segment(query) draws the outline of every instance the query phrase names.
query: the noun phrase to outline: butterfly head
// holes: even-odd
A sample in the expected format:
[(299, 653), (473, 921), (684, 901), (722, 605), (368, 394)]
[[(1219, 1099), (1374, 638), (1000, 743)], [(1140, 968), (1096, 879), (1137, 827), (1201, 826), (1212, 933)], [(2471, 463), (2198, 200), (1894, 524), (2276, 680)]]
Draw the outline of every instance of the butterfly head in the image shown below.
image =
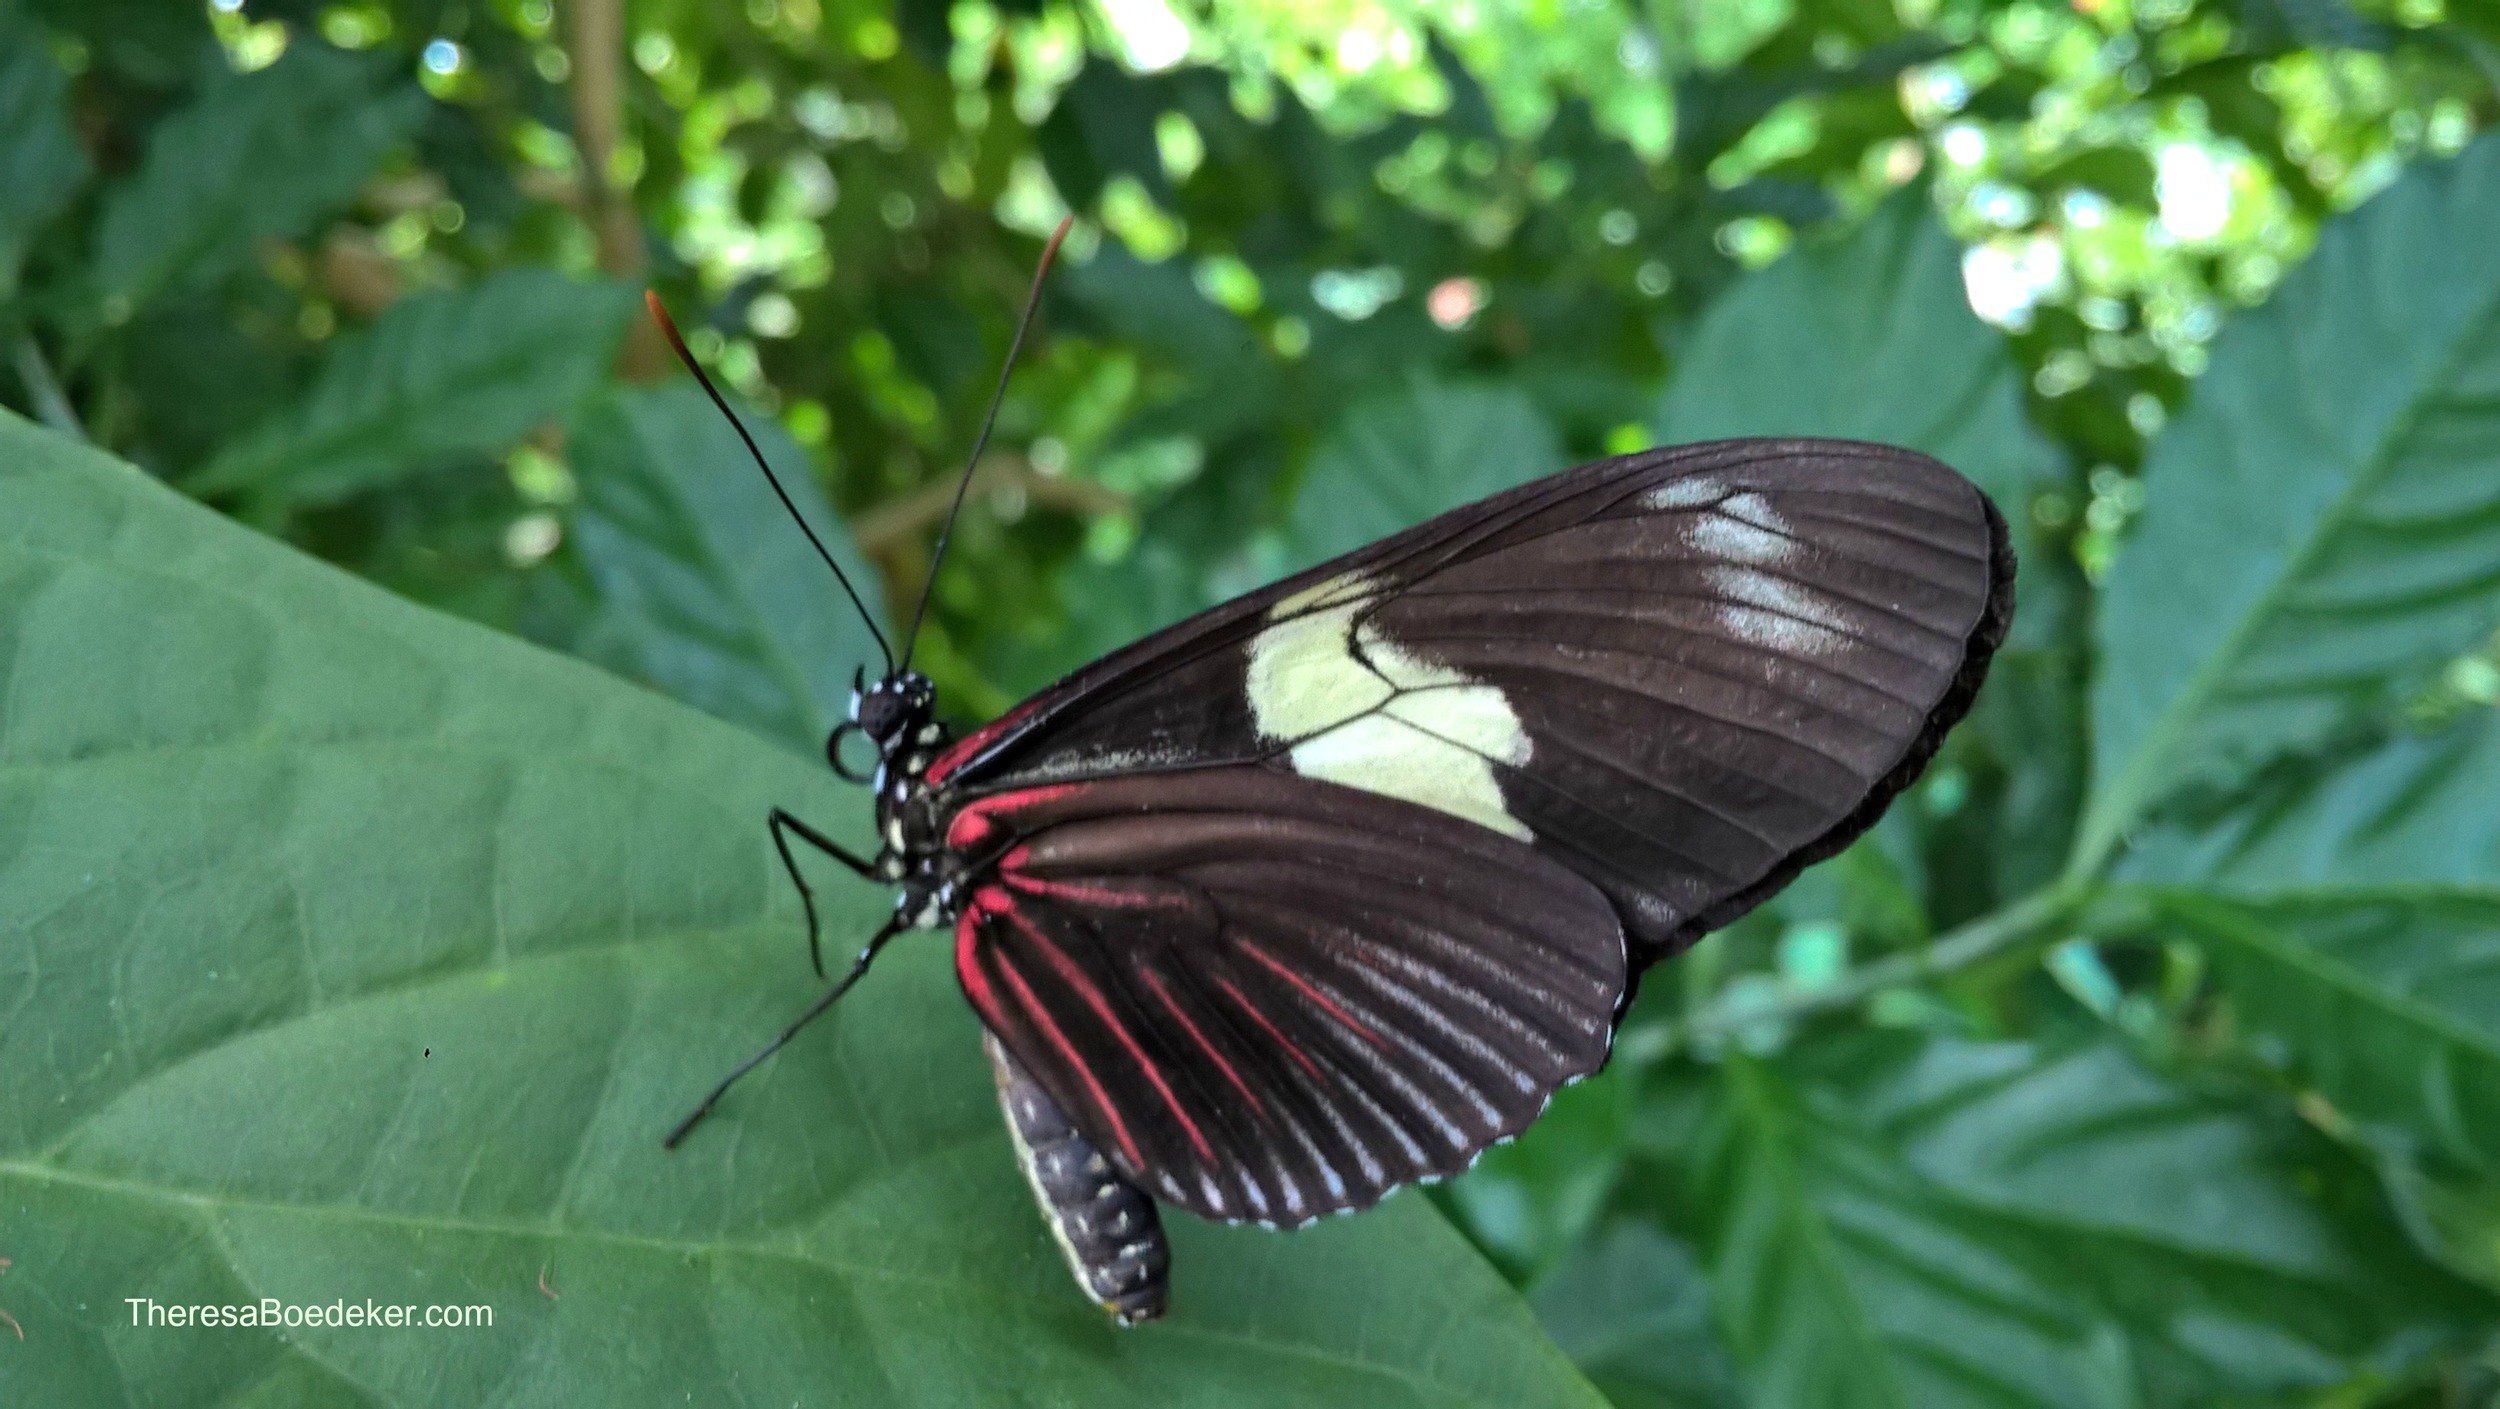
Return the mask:
[[(874, 782), (881, 792), (889, 781), (917, 775), (946, 734), (935, 721), (935, 690), (927, 675), (903, 669), (868, 682), (862, 673), (855, 674), (849, 719), (835, 728), (826, 741), (826, 756), (837, 773), (855, 782)], [(863, 773), (844, 761), (843, 748), (847, 735), (855, 732), (865, 737), (877, 754), (874, 769)]]
[(856, 676), (851, 703), (851, 719), (878, 748), (881, 756), (906, 745), (919, 730), (929, 723), (934, 707), (934, 688), (929, 678), (915, 671), (902, 671), (883, 677), (871, 684), (862, 685)]

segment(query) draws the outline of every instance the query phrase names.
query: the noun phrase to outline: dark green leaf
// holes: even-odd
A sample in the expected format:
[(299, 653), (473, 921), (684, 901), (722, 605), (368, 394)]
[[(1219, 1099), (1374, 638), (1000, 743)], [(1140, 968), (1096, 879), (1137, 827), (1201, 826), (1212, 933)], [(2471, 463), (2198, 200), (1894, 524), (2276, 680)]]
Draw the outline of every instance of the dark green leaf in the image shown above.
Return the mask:
[(56, 215), (88, 171), (88, 161), (68, 127), (65, 98), (69, 81), (47, 50), (33, 21), (13, 0), (0, 0), (0, 191), (7, 194), (0, 201), (0, 303), (15, 296), (20, 265), (31, 240)]
[(1553, 430), (1525, 394), (1514, 388), (1484, 383), (1431, 381), (1419, 377), (1398, 393), (1369, 398), (1351, 407), (1313, 454), (1291, 521), (1292, 543), (1301, 561), (1314, 561), (1349, 550), (1449, 509), (1567, 466)]
[(368, 330), (339, 339), (303, 400), (269, 420), (201, 470), (188, 486), (203, 494), (265, 488), (298, 503), (336, 500), (459, 456), (499, 454), (535, 427), (565, 416), (604, 374), (632, 302), (616, 284), (579, 282), (544, 270), (505, 269), (473, 286), (413, 296), (391, 307)]
[(2431, 739), (2406, 739), (2303, 784), (2262, 808), (2203, 834), (2164, 833), (2131, 860), (2130, 875), (2219, 891), (2230, 904), (2182, 890), (2166, 896), (2165, 911), (2208, 947), (2242, 1018), (2342, 1112), (2406, 1149), (2500, 1178), (2500, 806), (2500, 715), (2487, 711)]
[(2386, 1221), (2354, 1218), (2321, 1188), (2351, 1186), (2354, 1174), (2294, 1127), (2171, 1087), (2108, 1045), (2068, 1051), (1934, 1039), (1919, 1047), (1847, 1043), (1776, 1066), (1742, 1059), (1729, 1067), (1693, 1159), (1694, 1214), (1723, 1324), (1760, 1402), (1999, 1406), (2182, 1403), (2322, 1387), (2404, 1364), (2480, 1305), (2421, 1264), (2389, 1252)]
[[(847, 796), (775, 748), (582, 666), (422, 610), (261, 541), (124, 466), (0, 417), (0, 639), (11, 709), (0, 745), (0, 968), (10, 1000), (0, 1053), (0, 1202), (8, 1217), (9, 1400), (48, 1407), (188, 1401), (304, 1404), (1033, 1403), (1591, 1405), (1597, 1402), (1516, 1300), (1419, 1198), (1292, 1237), (1181, 1223), (1173, 1320), (1123, 1334), (1069, 1286), (1003, 1139), (969, 1011), (951, 991), (942, 942), (901, 945), (862, 1000), (779, 1059), (674, 1156), (656, 1138), (686, 1102), (808, 996), (790, 902), (757, 824), (770, 801), (837, 807)], [(493, 1307), (493, 1327), (450, 1332), (132, 1328), (127, 1296), (173, 1303), (444, 1303)], [(886, 906), (870, 887), (827, 886), (837, 933), (861, 933)]]
[(1706, 1281), (1690, 1249), (1650, 1224), (1624, 1219), (1597, 1232), (1571, 1261), (1537, 1286), (1531, 1301), (1560, 1344), (1617, 1409), (1734, 1409), (1742, 1403), (1727, 1353), (1717, 1340)]
[(2078, 844), (2078, 867), (2096, 868), (2149, 811), (2190, 784), (2231, 783), (2268, 758), (2317, 746), (2353, 717), (2472, 644), (2500, 618), (2500, 482), (2488, 447), (2500, 424), (2500, 242), (2456, 238), (2500, 221), (2500, 140), (2481, 140), (2457, 160), (2426, 164), (2323, 234), (2317, 249), (2264, 306), (2227, 329), (2187, 409), (2156, 445), (2146, 468), (2144, 518), (2113, 564), (2098, 619), (2102, 671), (2093, 716), (2097, 752), (2093, 797)]
[[(817, 757), (833, 724), (842, 719), (855, 668), (882, 669), (875, 641), (709, 400), (690, 383), (651, 390), (613, 392), (588, 407), (567, 436), (567, 449), (582, 495), (574, 538), (602, 599), (582, 652), (691, 704)], [(774, 420), (748, 411), (745, 422), (804, 514), (882, 620), (877, 573), (858, 553), (818, 491), (809, 458)]]
[(308, 41), (294, 44), (276, 64), (252, 74), (223, 74), (191, 106), (167, 118), (153, 133), (140, 168), (108, 191), (96, 235), (91, 269), (96, 317), (116, 324), (169, 288), (218, 280), (250, 258), (258, 241), (296, 237), (351, 198), (387, 152), (411, 134), (428, 100), (406, 82), (382, 85), (367, 62)]

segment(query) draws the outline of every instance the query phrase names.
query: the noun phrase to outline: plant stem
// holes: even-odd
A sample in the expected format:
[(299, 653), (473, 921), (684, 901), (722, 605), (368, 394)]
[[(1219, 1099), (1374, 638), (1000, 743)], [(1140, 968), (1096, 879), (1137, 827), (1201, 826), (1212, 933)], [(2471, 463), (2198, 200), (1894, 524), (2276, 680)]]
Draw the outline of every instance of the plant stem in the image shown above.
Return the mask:
[(1769, 1003), (1732, 1002), (1725, 996), (1669, 1024), (1627, 1035), (1618, 1052), (1627, 1060), (1646, 1064), (1699, 1041), (1721, 1039), (1754, 1024), (1785, 1023), (1857, 1005), (1879, 992), (1962, 970), (2011, 948), (2070, 917), (2085, 898), (2082, 889), (2060, 883), (2040, 890), (2002, 909), (1951, 930), (1918, 951), (1895, 955), (1855, 970), (1829, 986), (1795, 992)]
[(38, 418), (51, 429), (84, 441), (92, 439), (71, 404), (32, 333), (20, 333), (12, 352), (13, 364)]

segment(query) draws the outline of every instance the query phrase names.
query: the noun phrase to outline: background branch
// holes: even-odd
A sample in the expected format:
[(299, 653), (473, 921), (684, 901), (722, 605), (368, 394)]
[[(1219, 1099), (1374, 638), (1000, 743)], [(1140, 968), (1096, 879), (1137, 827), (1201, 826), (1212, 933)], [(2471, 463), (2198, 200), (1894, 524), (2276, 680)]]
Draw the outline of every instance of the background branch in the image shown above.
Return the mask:
[[(1085, 517), (1124, 512), (1131, 506), (1124, 495), (1085, 480), (1043, 474), (1023, 455), (1000, 453), (984, 456), (974, 473), (973, 494), (1008, 488), (1020, 489), (1034, 502)], [(852, 524), (853, 536), (863, 551), (875, 557), (896, 548), (938, 523), (953, 500), (959, 476), (950, 476), (861, 514)]]

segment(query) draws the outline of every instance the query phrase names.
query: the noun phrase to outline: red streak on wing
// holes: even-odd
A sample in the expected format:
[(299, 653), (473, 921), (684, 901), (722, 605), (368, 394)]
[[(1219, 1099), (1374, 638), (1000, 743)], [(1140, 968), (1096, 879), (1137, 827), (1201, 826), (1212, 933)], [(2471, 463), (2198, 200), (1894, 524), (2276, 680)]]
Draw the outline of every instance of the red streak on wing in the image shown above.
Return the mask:
[(1170, 902), (1155, 895), (1113, 889), (1076, 882), (1044, 879), (1016, 869), (1017, 855), (1011, 852), (1002, 865), (1000, 877), (1010, 887), (1026, 893), (1073, 903), (1113, 909), (1162, 908)]
[(1136, 1062), (1181, 1126), (1201, 1158), (1215, 1164), (1214, 1152), (1201, 1131), (1182, 1106), (1157, 1065), (1149, 1057), (1126, 1026), (1117, 1019), (1100, 990), (1068, 956), (1037, 927), (1011, 909), (1005, 914), (1041, 951), (1060, 978), (1075, 990)]
[(1276, 1027), (1264, 1013), (1253, 1003), (1229, 980), (1218, 977), (1214, 980), (1268, 1036), (1315, 1080), (1321, 1079), (1322, 1074), (1316, 1064)]
[(1003, 1025), (996, 995), (978, 962), (978, 927), (987, 912), (981, 903), (981, 895), (977, 892), (973, 904), (960, 916), (956, 928), (955, 966), (960, 984), (981, 1017), (994, 1028)]
[(1258, 947), (1236, 937), (1235, 946), (1281, 977), (1328, 1013), (1331, 1017), (1374, 1045), (1385, 1048), (1387, 1044), (1375, 1032), (1348, 1013), (1313, 985)]
[(1224, 1076), (1257, 1113), (1265, 1115), (1263, 1103), (1201, 1029), (1174, 1000), (1159, 977), (1152, 970), (1140, 968), (1138, 973), (1158, 999), (1220, 1070)]
[(1097, 1107), (1110, 1122), (1114, 1137), (1134, 1168), (1142, 1168), (1145, 1164), (1139, 1149), (1097, 1076), (1083, 1060), (1003, 952), (993, 952), (1001, 973), (1044, 1035), (1085, 1082)]
[(1047, 805), (1077, 790), (1078, 784), (1059, 784), (1033, 787), (982, 798), (967, 805), (950, 820), (945, 841), (949, 848), (961, 850), (976, 844), (995, 825), (1012, 822), (1018, 812)]
[(952, 745), (934, 760), (923, 775), (933, 785), (940, 783), (959, 768), (986, 749), (1000, 737), (1031, 714), (1039, 703), (1039, 696), (1026, 700)]

